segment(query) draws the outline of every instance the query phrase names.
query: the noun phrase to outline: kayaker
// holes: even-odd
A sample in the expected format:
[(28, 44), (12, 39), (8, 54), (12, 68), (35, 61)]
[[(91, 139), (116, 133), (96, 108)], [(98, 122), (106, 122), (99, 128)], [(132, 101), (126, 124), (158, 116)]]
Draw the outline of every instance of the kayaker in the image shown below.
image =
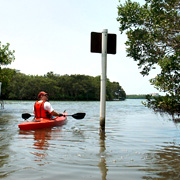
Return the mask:
[(56, 110), (55, 112), (51, 105), (48, 101), (48, 93), (47, 93), (43, 91), (41, 91), (38, 95), (38, 100), (35, 102), (34, 106), (34, 110), (35, 118), (46, 118), (53, 119), (55, 115), (56, 116), (62, 116), (62, 114), (61, 113), (57, 113)]

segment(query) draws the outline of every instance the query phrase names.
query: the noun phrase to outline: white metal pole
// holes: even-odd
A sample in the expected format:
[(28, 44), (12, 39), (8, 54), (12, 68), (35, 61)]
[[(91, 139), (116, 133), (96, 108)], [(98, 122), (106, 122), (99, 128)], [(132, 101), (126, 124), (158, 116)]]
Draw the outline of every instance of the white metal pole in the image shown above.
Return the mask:
[(108, 30), (106, 29), (105, 28), (102, 32), (102, 62), (101, 66), (102, 64), (101, 83), (100, 100), (100, 126), (101, 130), (105, 130), (105, 121), (106, 105), (106, 80), (107, 64), (107, 42)]

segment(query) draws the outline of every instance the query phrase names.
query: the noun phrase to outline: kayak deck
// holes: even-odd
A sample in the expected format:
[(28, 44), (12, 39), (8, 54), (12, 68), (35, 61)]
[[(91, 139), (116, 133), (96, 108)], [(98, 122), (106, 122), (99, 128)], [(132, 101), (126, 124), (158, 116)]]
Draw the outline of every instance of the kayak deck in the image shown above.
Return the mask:
[(32, 121), (24, 122), (18, 125), (19, 129), (22, 130), (31, 130), (45, 128), (57, 126), (61, 126), (65, 124), (67, 119), (67, 113), (63, 113), (64, 115), (65, 116), (56, 117), (55, 119), (51, 119), (41, 118), (35, 119)]

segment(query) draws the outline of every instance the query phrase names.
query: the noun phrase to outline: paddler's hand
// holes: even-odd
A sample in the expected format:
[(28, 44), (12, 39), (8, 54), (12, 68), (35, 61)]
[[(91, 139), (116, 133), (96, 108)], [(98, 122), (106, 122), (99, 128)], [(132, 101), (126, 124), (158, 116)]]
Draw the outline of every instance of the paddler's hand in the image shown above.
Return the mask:
[(64, 116), (63, 114), (59, 113), (59, 117)]

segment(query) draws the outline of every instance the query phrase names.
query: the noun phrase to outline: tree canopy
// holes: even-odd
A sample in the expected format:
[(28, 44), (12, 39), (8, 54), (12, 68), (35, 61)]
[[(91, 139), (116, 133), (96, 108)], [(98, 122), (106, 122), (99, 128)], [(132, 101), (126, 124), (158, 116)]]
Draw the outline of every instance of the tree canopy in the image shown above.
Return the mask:
[[(141, 6), (139, 3), (128, 0), (123, 4), (118, 5), (118, 16), (117, 20), (120, 24), (120, 29), (119, 27), (121, 33), (126, 32), (128, 39), (126, 42), (127, 48), (127, 56), (131, 57), (138, 62), (138, 66), (141, 70), (141, 74), (144, 76), (148, 75), (151, 70), (156, 68), (157, 66), (160, 67), (160, 72), (157, 76), (150, 80), (151, 84), (155, 86), (158, 90), (166, 93), (167, 96), (153, 99), (149, 97), (147, 99), (148, 101), (147, 106), (156, 110), (167, 112), (172, 115), (179, 113), (180, 95), (180, 0), (145, 0), (145, 4)], [(174, 104), (174, 108), (173, 106), (172, 109), (170, 104)]]
[(11, 64), (12, 61), (15, 60), (15, 56), (14, 55), (15, 51), (13, 50), (12, 52), (9, 48), (10, 44), (8, 42), (6, 45), (2, 45), (0, 41), (0, 69), (2, 64), (3, 65)]
[[(1, 67), (2, 65), (6, 65), (11, 64), (11, 62), (15, 60), (15, 56), (14, 55), (15, 51), (13, 50), (14, 51), (9, 50), (9, 48), (10, 44), (8, 42), (6, 45), (2, 45), (0, 40), (0, 82), (4, 81), (3, 82), (3, 86), (7, 84), (9, 80), (6, 75), (1, 72)], [(0, 90), (0, 99), (1, 97), (1, 88)]]
[[(2, 76), (0, 76), (0, 81), (5, 82), (3, 87), (2, 92), (3, 99), (24, 100), (36, 100), (37, 96), (40, 91), (44, 91), (48, 92), (51, 100), (90, 100), (99, 100), (100, 94), (100, 76), (92, 77), (93, 76), (75, 74), (73, 75), (64, 75), (54, 74), (53, 72), (49, 72), (43, 76), (26, 75), (18, 71), (13, 69), (3, 68), (2, 71)], [(107, 90), (106, 99), (108, 100), (119, 99), (123, 100), (126, 98), (126, 94), (122, 87), (120, 86), (118, 82), (111, 82), (107, 78)]]

